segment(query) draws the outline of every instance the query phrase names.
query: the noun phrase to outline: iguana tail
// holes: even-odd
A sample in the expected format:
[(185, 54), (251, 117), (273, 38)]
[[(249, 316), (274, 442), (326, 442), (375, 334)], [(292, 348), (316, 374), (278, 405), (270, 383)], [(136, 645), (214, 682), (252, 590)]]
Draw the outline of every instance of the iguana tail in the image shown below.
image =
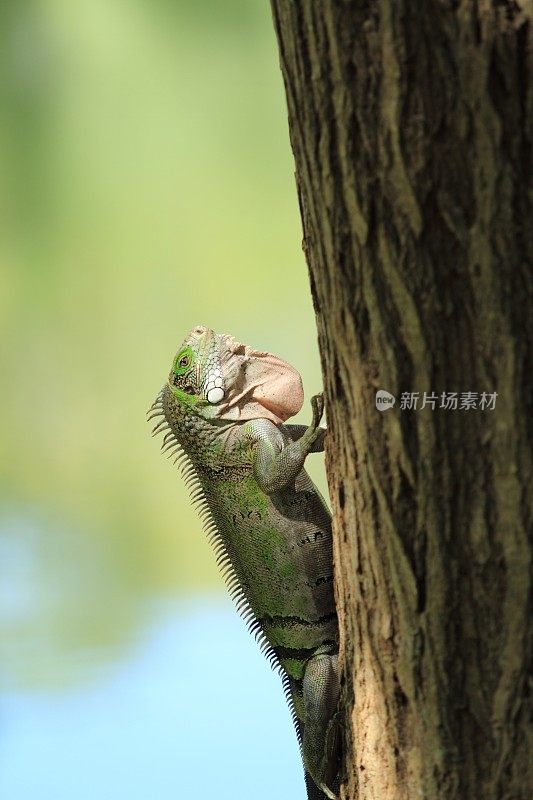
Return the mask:
[(327, 796), (319, 789), (309, 774), (305, 771), (305, 780), (308, 800), (328, 800)]

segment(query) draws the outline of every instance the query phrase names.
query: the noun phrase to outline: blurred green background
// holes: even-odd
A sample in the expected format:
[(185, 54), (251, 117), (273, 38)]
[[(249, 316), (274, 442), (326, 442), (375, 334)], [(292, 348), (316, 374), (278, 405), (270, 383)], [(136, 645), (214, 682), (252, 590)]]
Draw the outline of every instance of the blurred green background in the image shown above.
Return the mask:
[[(301, 369), (307, 398), (321, 387), (315, 328), (304, 260), (282, 82), (268, 2), (193, 0), (3, 0), (0, 6), (0, 171), (3, 188), (0, 288), (0, 336), (2, 391), (0, 398), (0, 679), (4, 692), (56, 692), (97, 681), (102, 672), (133, 657), (161, 602), (224, 592), (212, 556), (177, 472), (159, 453), (159, 441), (151, 439), (144, 415), (167, 375), (174, 351), (188, 330), (199, 322), (281, 356)], [(310, 467), (324, 490), (320, 459)], [(308, 400), (298, 419), (310, 418)]]

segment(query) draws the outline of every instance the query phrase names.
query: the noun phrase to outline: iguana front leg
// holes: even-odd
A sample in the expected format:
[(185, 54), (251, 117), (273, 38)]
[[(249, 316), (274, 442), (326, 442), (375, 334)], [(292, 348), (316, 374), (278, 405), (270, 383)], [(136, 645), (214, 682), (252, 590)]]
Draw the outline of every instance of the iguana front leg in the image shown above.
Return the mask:
[(322, 435), (320, 424), (324, 408), (322, 395), (316, 395), (311, 400), (313, 415), (312, 423), (296, 441), (286, 444), (280, 430), (272, 423), (267, 420), (255, 420), (249, 423), (249, 431), (256, 443), (256, 452), (254, 464), (254, 474), (261, 489), (268, 494), (272, 494), (292, 484), (304, 466), (305, 459), (312, 450), (315, 443)]
[[(307, 430), (307, 426), (303, 425), (291, 424), (284, 423), (283, 428), (286, 433), (287, 432), (290, 437), (293, 441), (298, 441), (304, 434)], [(324, 441), (327, 433), (327, 429), (323, 427), (319, 427), (319, 435), (316, 439), (309, 452), (312, 453), (324, 452)]]

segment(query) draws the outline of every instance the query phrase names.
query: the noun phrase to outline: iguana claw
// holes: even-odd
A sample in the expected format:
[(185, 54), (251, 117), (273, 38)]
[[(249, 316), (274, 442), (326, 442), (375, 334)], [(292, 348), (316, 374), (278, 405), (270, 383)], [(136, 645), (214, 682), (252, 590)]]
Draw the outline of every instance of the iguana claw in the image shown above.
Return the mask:
[(312, 427), (318, 428), (322, 419), (324, 411), (324, 403), (323, 394), (319, 393), (311, 398), (311, 403), (313, 414)]

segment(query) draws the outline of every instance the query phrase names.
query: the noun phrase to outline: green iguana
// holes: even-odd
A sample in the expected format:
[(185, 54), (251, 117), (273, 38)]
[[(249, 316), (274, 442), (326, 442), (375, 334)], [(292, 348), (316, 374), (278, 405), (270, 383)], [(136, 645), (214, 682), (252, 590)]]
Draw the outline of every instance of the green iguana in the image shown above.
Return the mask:
[(153, 432), (165, 431), (162, 449), (176, 455), (212, 542), (233, 599), (273, 665), (279, 669), (299, 738), (309, 800), (336, 798), (340, 752), (340, 739), (338, 715), (339, 681), (337, 666), (338, 629), (333, 590), (331, 520), (326, 505), (303, 467), (307, 454), (323, 450), (325, 429), (318, 427), (323, 413), (322, 395), (311, 398), (313, 417), (310, 427), (283, 424), (303, 405), (303, 392), (300, 375), (287, 363), (266, 352), (258, 352), (230, 337), (199, 326), (190, 331), (173, 362), (169, 378), (150, 410), (150, 419), (162, 415)]

